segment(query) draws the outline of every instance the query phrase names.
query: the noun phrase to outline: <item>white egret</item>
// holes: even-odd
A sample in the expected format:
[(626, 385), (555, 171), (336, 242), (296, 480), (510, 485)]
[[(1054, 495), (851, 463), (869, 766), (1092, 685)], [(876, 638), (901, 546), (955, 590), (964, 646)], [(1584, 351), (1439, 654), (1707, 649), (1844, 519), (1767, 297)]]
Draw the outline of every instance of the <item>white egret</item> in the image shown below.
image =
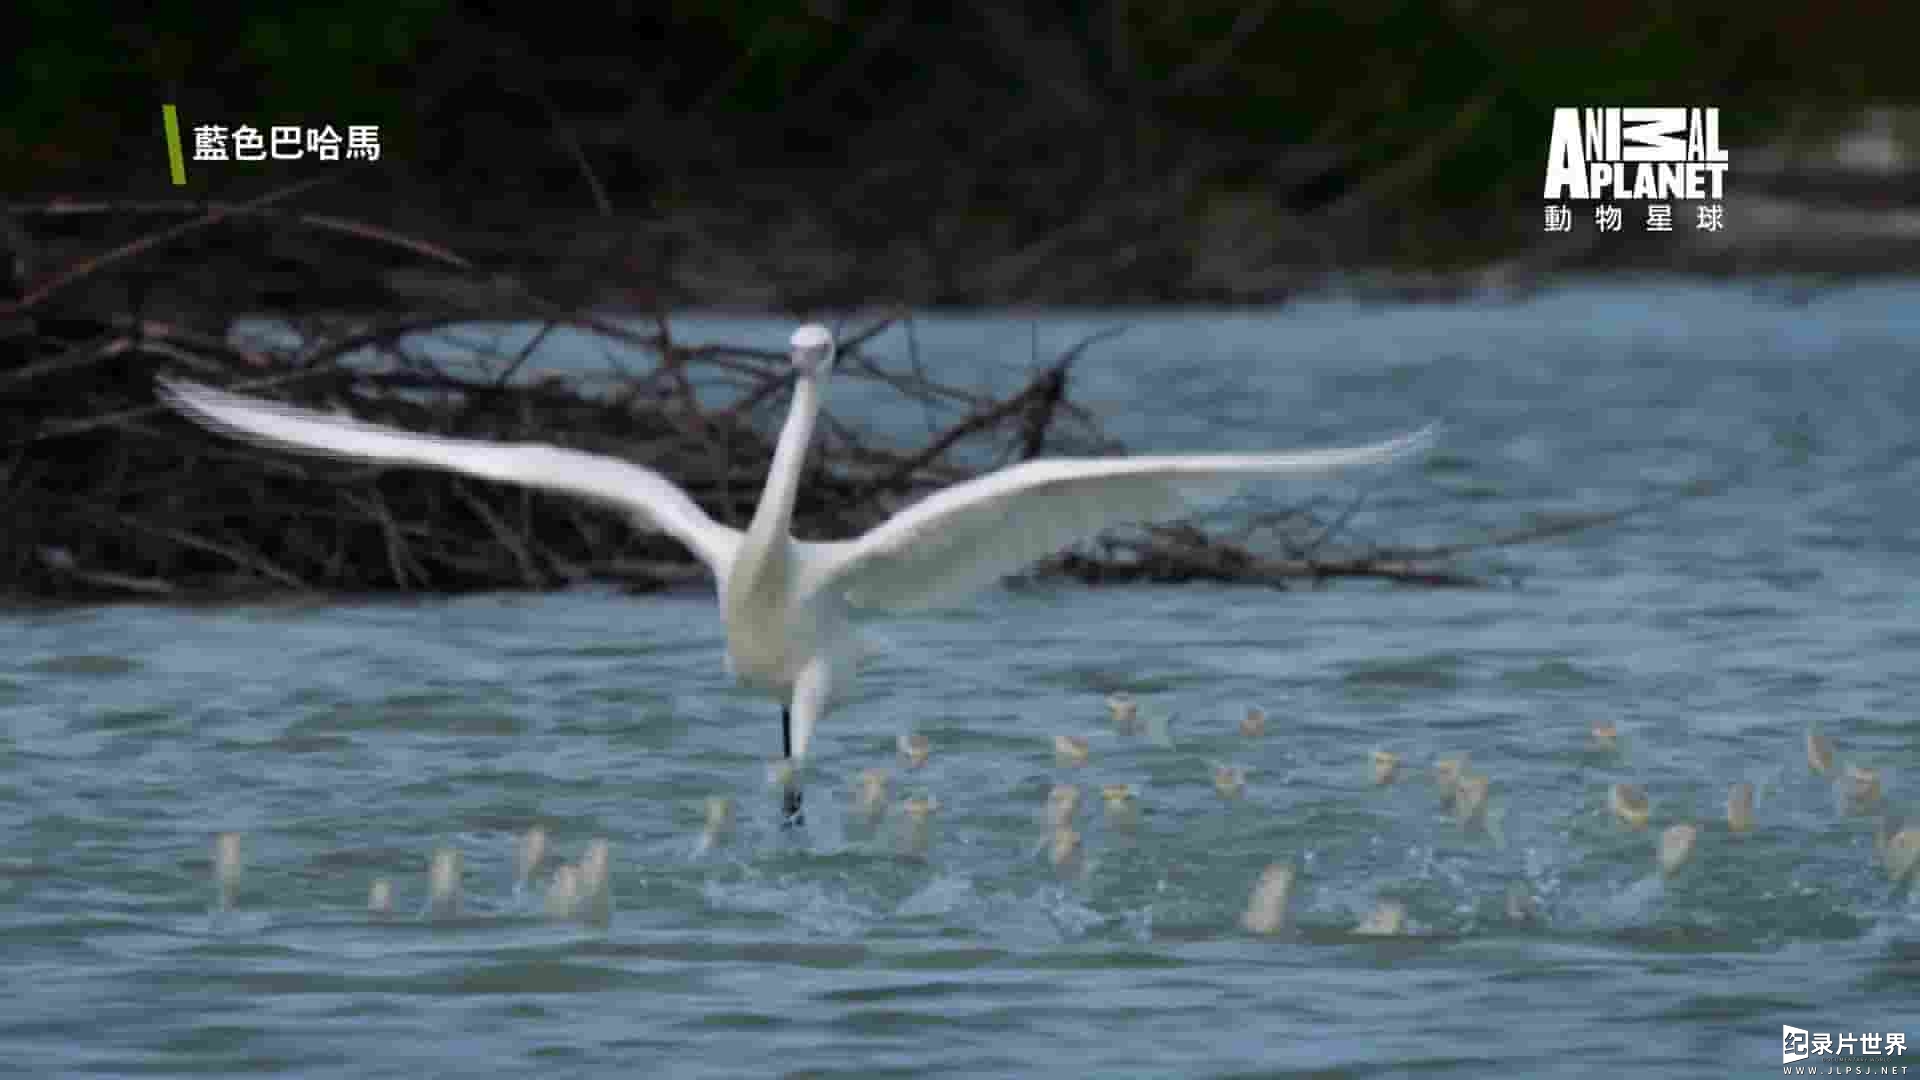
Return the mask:
[[(799, 542), (790, 531), (804, 466), (836, 355), (836, 342), (825, 326), (805, 325), (790, 336), (794, 392), (756, 511), (744, 532), (717, 522), (663, 475), (634, 463), (547, 444), (503, 444), (414, 433), (241, 396), (185, 381), (160, 380), (160, 392), (175, 408), (212, 428), (273, 446), (391, 465), (425, 466), (604, 501), (621, 507), (639, 527), (666, 532), (690, 548), (716, 577), (730, 674), (742, 685), (772, 698), (783, 706), (783, 757), (804, 761), (817, 723), (846, 693), (862, 658), (871, 651), (851, 623), (855, 609), (905, 611), (949, 603), (1062, 549), (1117, 525), (1178, 518), (1198, 503), (1229, 496), (1255, 475), (1321, 472), (1344, 466), (1386, 463), (1432, 445), (1435, 427), (1367, 446), (1279, 453), (1141, 456), (1106, 459), (1043, 459), (1024, 462), (931, 494), (853, 541)], [(798, 781), (786, 789), (786, 820), (799, 821)]]

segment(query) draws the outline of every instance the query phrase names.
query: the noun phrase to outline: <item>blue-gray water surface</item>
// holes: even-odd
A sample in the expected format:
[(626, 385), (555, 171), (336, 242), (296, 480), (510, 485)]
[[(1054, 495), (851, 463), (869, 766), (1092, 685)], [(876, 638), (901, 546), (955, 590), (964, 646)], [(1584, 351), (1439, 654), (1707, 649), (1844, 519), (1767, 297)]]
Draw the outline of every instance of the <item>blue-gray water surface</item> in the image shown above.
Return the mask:
[[(875, 623), (888, 648), (817, 736), (804, 832), (777, 831), (765, 764), (780, 749), (777, 709), (728, 682), (713, 598), (700, 590), (630, 598), (601, 590), (381, 604), (263, 605), (221, 610), (118, 607), (9, 617), (0, 677), (0, 1069), (35, 1075), (286, 1073), (307, 1076), (1324, 1076), (1751, 1075), (1774, 1068), (1782, 1027), (1920, 1037), (1920, 910), (1874, 866), (1873, 825), (1805, 764), (1804, 733), (1824, 730), (1846, 765), (1879, 768), (1889, 808), (1907, 807), (1916, 786), (1920, 631), (1920, 284), (1855, 287), (1791, 306), (1751, 287), (1654, 282), (1579, 286), (1512, 303), (1390, 308), (1318, 301), (1273, 312), (941, 315), (916, 324), (923, 363), (944, 379), (1006, 389), (1030, 360), (1105, 325), (1132, 326), (1084, 357), (1073, 390), (1135, 452), (1368, 442), (1438, 417), (1449, 425), (1437, 453), (1393, 469), (1263, 485), (1233, 510), (1367, 493), (1353, 528), (1383, 541), (1466, 539), (1537, 513), (1613, 509), (1702, 480), (1725, 491), (1559, 540), (1467, 558), (1496, 588), (1437, 591), (1351, 581), (1322, 589), (998, 587), (953, 610)], [(606, 929), (546, 919), (514, 894), (514, 845), (537, 822), (570, 860), (596, 835), (612, 841), (615, 914)], [(907, 851), (904, 817), (867, 830), (848, 808), (855, 776), (888, 767), (897, 793), (938, 798), (924, 858)], [(1038, 848), (1045, 792), (1069, 780), (1087, 788), (1080, 872), (1058, 874)], [(1458, 752), (1492, 780), (1490, 829), (1464, 828), (1440, 811), (1430, 765)], [(1280, 860), (1299, 867), (1292, 933), (1256, 937), (1238, 924), (1260, 870)], [(428, 853), (445, 843), (465, 853), (463, 915), (422, 919)], [(212, 914), (211, 837), (243, 832), (245, 868), (233, 912)], [(912, 435), (922, 418), (851, 387), (834, 400), (848, 420)], [(1103, 699), (1124, 689), (1169, 725), (1170, 741), (1117, 734)], [(1680, 821), (1703, 825), (1694, 860), (1668, 881), (1655, 871), (1655, 837)], [(682, 336), (783, 343), (777, 321), (707, 318), (680, 323)], [(696, 844), (706, 796), (736, 798), (739, 827), (710, 852)], [(1383, 897), (1405, 902), (1408, 934), (1372, 940), (1348, 932)], [(1651, 827), (1626, 830), (1606, 810), (1612, 783), (1644, 786)], [(1742, 839), (1723, 824), (1729, 783), (1755, 784), (1758, 826)], [(548, 367), (600, 365), (599, 345), (560, 340), (537, 359)], [(1133, 784), (1138, 825), (1110, 823), (1095, 789)], [(1245, 798), (1225, 802), (1211, 784), (1216, 762), (1249, 768)], [(369, 917), (365, 897), (376, 876), (393, 879), (401, 916)], [(1366, 756), (1376, 746), (1402, 755), (1402, 781), (1375, 788)], [(898, 734), (929, 734), (932, 760), (916, 772), (895, 758)], [(1087, 765), (1056, 764), (1052, 735), (1088, 735)], [(1538, 902), (1538, 923), (1511, 923), (1504, 900), (1516, 886)], [(1250, 703), (1271, 714), (1263, 738), (1237, 730)], [(1590, 746), (1593, 722), (1617, 724), (1617, 750)], [(897, 362), (906, 339), (895, 331), (874, 348)]]

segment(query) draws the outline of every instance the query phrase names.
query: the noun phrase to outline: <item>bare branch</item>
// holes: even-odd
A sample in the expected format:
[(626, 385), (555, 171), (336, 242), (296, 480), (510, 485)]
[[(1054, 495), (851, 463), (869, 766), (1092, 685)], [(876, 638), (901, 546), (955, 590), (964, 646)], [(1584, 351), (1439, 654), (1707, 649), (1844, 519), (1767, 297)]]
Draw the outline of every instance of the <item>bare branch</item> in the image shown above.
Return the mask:
[[(231, 212), (216, 207), (196, 219), (142, 237), (97, 256), (76, 263), (30, 291), (19, 300), (0, 307), (0, 317), (14, 317), (32, 309), (60, 290), (113, 265), (152, 250), (232, 216)], [(308, 191), (333, 181), (333, 177), (321, 177), (295, 183), (241, 205), (240, 210), (255, 209)]]

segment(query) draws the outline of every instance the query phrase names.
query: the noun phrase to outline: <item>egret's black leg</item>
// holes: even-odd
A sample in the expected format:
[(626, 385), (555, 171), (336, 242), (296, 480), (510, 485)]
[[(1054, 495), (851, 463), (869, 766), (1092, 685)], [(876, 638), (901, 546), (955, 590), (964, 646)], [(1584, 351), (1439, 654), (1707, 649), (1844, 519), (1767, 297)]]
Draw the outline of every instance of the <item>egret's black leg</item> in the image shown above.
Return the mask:
[[(788, 780), (783, 793), (783, 809), (782, 826), (788, 828), (804, 825), (804, 817), (802, 811), (802, 798), (797, 776), (793, 776)], [(791, 727), (790, 708), (783, 705), (782, 716), (783, 756), (792, 764)]]

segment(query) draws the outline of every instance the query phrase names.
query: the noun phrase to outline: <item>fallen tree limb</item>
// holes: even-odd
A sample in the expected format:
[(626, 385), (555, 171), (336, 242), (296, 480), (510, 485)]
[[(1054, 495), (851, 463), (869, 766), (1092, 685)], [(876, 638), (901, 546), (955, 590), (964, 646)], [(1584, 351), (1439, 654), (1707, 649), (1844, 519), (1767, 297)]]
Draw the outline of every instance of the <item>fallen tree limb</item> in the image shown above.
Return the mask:
[[(68, 284), (157, 256), (182, 229), (207, 224), (213, 211), (61, 270), (10, 307), (30, 332), (0, 337), (0, 419), (8, 431), (0, 482), (10, 513), (0, 541), (5, 592), (38, 600), (255, 595), (267, 589), (305, 594), (541, 589), (597, 579), (639, 589), (694, 585), (708, 576), (672, 539), (636, 530), (619, 510), (420, 469), (389, 469), (254, 449), (180, 419), (152, 396), (157, 375), (181, 376), (418, 431), (485, 440), (556, 442), (641, 463), (674, 478), (717, 520), (740, 527), (752, 516), (792, 377), (784, 356), (766, 349), (680, 339), (663, 313), (647, 329), (529, 299), (539, 332), (502, 356), (476, 343), (443, 346), (433, 357), (416, 346), (463, 321), (455, 309), (311, 322), (287, 341), (249, 345), (137, 311), (100, 311), (91, 322), (47, 316), (47, 298)], [(1073, 364), (1119, 330), (1095, 333), (1036, 369), (1018, 390), (997, 395), (937, 381), (920, 362), (911, 322), (898, 312), (847, 333), (838, 378), (865, 381), (927, 418), (926, 440), (898, 446), (842, 416), (825, 413), (795, 515), (795, 535), (824, 540), (858, 535), (914, 498), (998, 464), (1049, 455), (1104, 455), (1119, 449), (1070, 391)], [(1351, 535), (1363, 507), (1359, 498), (1341, 508), (1310, 501), (1209, 530), (1190, 522), (1114, 532), (1038, 565), (1033, 575), (1096, 583), (1213, 581), (1271, 586), (1359, 577), (1428, 587), (1482, 584), (1459, 560), (1496, 547), (1547, 540), (1654, 509), (1656, 501), (1608, 513), (1559, 516), (1426, 547), (1384, 544)], [(588, 332), (643, 359), (535, 376), (534, 358), (560, 328)], [(293, 229), (321, 228), (391, 245), (403, 238), (264, 207), (293, 189), (233, 207)], [(905, 323), (906, 363), (883, 363), (872, 353), (885, 330)], [(420, 242), (423, 258), (466, 266), (459, 256)]]

